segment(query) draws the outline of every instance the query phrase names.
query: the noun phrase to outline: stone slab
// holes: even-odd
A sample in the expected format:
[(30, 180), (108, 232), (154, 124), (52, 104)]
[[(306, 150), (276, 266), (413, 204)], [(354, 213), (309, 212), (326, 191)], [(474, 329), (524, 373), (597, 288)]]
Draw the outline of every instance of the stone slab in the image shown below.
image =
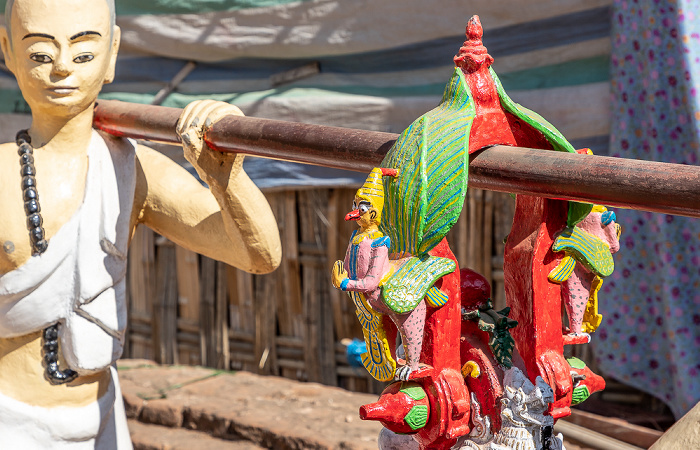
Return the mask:
[(172, 428), (155, 425), (145, 424), (135, 420), (129, 420), (128, 424), (134, 446), (134, 450), (191, 450), (196, 449), (219, 450), (260, 450), (264, 448), (248, 441), (233, 441), (218, 439), (203, 433), (179, 428)]
[[(119, 374), (132, 436), (137, 450), (224, 449), (232, 448), (251, 449), (268, 448), (277, 450), (302, 449), (376, 450), (381, 425), (377, 422), (359, 420), (358, 410), (361, 405), (376, 401), (376, 395), (349, 392), (343, 389), (271, 376), (261, 376), (245, 372), (224, 372), (202, 367), (178, 366), (160, 366), (151, 361), (137, 360), (121, 360), (118, 364)], [(567, 450), (590, 450), (590, 447), (566, 440)], [(169, 436), (180, 436), (190, 446), (166, 447), (179, 440)], [(215, 447), (229, 442), (238, 446), (246, 443), (253, 447)], [(146, 432), (154, 435), (149, 438)]]
[(354, 393), (314, 383), (303, 383), (279, 377), (260, 376), (245, 372), (225, 372), (199, 367), (177, 366), (160, 366), (144, 361), (118, 363), (122, 388), (129, 417), (153, 424), (197, 430), (222, 439), (244, 439), (266, 448), (285, 449), (340, 449), (375, 450), (381, 425), (376, 422), (361, 421), (358, 416), (359, 406), (377, 400), (375, 395)]

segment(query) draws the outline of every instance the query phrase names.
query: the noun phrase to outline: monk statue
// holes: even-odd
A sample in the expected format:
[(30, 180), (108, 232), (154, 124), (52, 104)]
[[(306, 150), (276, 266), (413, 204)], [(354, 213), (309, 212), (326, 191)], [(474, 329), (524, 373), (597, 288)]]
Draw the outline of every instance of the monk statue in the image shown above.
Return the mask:
[(183, 247), (253, 273), (269, 273), (280, 263), (281, 249), (276, 221), (266, 200), (242, 169), (242, 155), (220, 154), (209, 149), (202, 138), (205, 129), (227, 114), (241, 115), (240, 110), (228, 104), (206, 101), (188, 105), (177, 126), (185, 154), (209, 189), (168, 158), (133, 141), (102, 134), (92, 129), (93, 109), (102, 85), (113, 80), (121, 30), (115, 25), (114, 0), (9, 0), (5, 8), (6, 28), (0, 29), (0, 43), (7, 67), (13, 72), (33, 117), (30, 128), (18, 132), (16, 142), (0, 144), (0, 344), (0, 447), (16, 449), (63, 448), (131, 449), (115, 365), (122, 352), (126, 322), (125, 283), (128, 244), (138, 224), (144, 224)]

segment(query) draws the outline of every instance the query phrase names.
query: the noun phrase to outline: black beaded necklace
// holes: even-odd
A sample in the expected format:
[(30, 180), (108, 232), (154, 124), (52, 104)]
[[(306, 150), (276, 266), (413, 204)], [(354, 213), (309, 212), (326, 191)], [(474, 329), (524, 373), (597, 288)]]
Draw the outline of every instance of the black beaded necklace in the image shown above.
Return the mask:
[[(33, 254), (38, 255), (44, 253), (48, 246), (43, 226), (43, 222), (36, 183), (32, 142), (27, 130), (22, 130), (17, 133), (16, 141), (20, 158), (22, 180), (21, 184), (23, 192), (24, 206), (27, 217), (27, 226), (29, 230)], [(42, 352), (46, 370), (46, 377), (53, 384), (62, 384), (72, 381), (77, 377), (77, 373), (70, 369), (60, 370), (58, 360), (58, 322), (44, 329), (42, 334), (43, 342)]]
[(41, 210), (36, 185), (35, 171), (33, 153), (33, 148), (31, 145), (31, 139), (26, 130), (21, 130), (16, 137), (16, 141), (20, 158), (22, 181), (22, 187), (25, 211), (27, 215), (27, 226), (29, 230), (33, 250), (34, 254), (41, 254), (47, 249), (48, 243), (45, 239), (45, 232), (42, 226), (43, 220), (40, 214)]

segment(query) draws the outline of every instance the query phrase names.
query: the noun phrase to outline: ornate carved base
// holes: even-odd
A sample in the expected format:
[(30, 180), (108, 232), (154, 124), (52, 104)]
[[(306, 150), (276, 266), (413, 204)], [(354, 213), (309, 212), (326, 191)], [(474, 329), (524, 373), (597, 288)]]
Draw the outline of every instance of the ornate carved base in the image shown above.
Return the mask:
[(501, 400), (501, 413), (502, 427), (496, 435), (491, 437), (488, 429), (487, 418), (482, 417), (480, 413), (480, 405), (472, 395), (472, 414), (473, 430), (471, 434), (459, 441), (452, 449), (457, 450), (565, 450), (561, 435), (551, 437), (551, 428), (554, 422), (552, 417), (546, 414), (548, 408), (554, 398), (552, 388), (544, 382), (542, 378), (538, 377), (536, 386), (524, 375), (520, 369), (514, 367), (507, 371), (504, 378), (504, 394)]

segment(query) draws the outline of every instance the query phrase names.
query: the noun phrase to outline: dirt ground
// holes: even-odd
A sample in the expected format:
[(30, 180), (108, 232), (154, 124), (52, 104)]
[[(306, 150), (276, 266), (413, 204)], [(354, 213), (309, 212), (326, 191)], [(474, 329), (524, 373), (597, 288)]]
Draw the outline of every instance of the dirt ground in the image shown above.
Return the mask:
[[(243, 372), (227, 372), (198, 367), (180, 366), (159, 366), (149, 361), (137, 360), (121, 360), (118, 365), (123, 395), (135, 450), (235, 449), (239, 450), (268, 449), (340, 449), (375, 450), (381, 425), (377, 422), (359, 420), (359, 406), (377, 400), (375, 395), (348, 392), (342, 389), (311, 383), (303, 383), (279, 377), (265, 377)], [(586, 450), (567, 442), (567, 450)]]

